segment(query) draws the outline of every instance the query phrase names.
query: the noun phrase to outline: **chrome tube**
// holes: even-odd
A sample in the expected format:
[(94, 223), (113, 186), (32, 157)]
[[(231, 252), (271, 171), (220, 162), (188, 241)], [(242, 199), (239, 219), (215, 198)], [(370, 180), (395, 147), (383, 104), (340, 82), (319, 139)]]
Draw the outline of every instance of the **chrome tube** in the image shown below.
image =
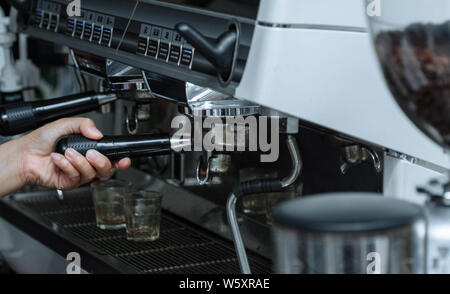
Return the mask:
[(298, 146), (298, 145), (295, 139), (291, 134), (287, 138), (287, 144), (291, 159), (292, 165), (292, 169), (289, 175), (282, 179), (281, 182), (283, 188), (285, 188), (289, 186), (295, 182), (300, 174), (302, 169), (303, 164)]
[[(227, 201), (226, 209), (228, 221), (232, 232), (234, 243), (240, 267), (243, 274), (251, 274), (251, 272), (248, 260), (246, 253), (245, 247), (239, 227), (236, 214), (236, 204), (237, 198), (235, 194), (231, 193)], [(291, 158), (292, 162), (292, 169), (289, 175), (284, 178), (280, 181), (282, 188), (286, 188), (295, 182), (300, 174), (303, 165), (299, 150), (297, 143), (295, 139), (291, 134), (287, 138), (287, 143)]]
[(240, 232), (239, 225), (237, 219), (235, 206), (236, 206), (237, 197), (232, 193), (229, 197), (227, 201), (226, 209), (227, 213), (227, 216), (233, 236), (235, 249), (237, 254), (240, 267), (242, 274), (251, 274), (251, 272), (246, 252), (242, 237)]

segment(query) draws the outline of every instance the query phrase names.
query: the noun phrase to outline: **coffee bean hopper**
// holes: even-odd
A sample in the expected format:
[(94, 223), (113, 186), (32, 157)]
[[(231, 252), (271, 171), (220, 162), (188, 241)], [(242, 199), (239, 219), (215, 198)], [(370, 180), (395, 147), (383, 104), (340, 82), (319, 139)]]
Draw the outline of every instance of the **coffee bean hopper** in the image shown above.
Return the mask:
[[(396, 101), (413, 123), (429, 137), (448, 151), (450, 144), (450, 1), (440, 0), (431, 2), (423, 0), (410, 1), (402, 0), (394, 1), (383, 1), (380, 16), (369, 17), (369, 22), (377, 55), (387, 83)], [(428, 219), (427, 242), (427, 273), (450, 273), (450, 262), (448, 254), (450, 243), (447, 234), (450, 224), (450, 212), (448, 201), (450, 186), (447, 178), (434, 179), (425, 187), (419, 187), (418, 190), (429, 196), (426, 205)]]

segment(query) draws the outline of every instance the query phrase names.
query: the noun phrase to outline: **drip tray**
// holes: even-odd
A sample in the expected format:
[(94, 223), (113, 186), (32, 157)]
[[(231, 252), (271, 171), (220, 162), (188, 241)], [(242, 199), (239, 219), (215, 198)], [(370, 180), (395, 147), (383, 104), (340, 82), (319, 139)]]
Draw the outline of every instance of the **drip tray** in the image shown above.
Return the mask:
[[(126, 240), (126, 230), (101, 230), (96, 226), (93, 205), (89, 189), (82, 192), (74, 192), (66, 193), (63, 200), (59, 200), (53, 192), (42, 193), (30, 196), (31, 192), (25, 197), (10, 197), (3, 203), (16, 211), (23, 212), (28, 217), (45, 227), (54, 234), (62, 236), (65, 241), (76, 243), (95, 258), (105, 260), (101, 261), (117, 272), (129, 272), (149, 274), (157, 273), (164, 274), (235, 274), (240, 272), (233, 244), (201, 228), (167, 212), (163, 211), (160, 239), (153, 242), (134, 242)], [(253, 273), (271, 273), (271, 265), (268, 260), (257, 255), (249, 252), (249, 259)], [(96, 272), (95, 267), (90, 267), (87, 272)]]

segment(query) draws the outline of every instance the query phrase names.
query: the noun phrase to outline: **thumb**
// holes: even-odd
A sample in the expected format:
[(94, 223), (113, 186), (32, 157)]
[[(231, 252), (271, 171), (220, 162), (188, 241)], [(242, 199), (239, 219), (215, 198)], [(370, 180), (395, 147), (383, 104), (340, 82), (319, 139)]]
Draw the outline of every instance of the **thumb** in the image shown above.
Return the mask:
[(98, 140), (103, 137), (102, 133), (96, 128), (94, 123), (91, 119), (85, 118), (66, 118), (53, 122), (47, 126), (52, 129), (51, 136), (53, 137), (52, 140), (55, 141), (62, 137), (72, 134), (81, 134), (86, 137), (93, 140)]
[(91, 119), (83, 118), (81, 118), (81, 121), (79, 127), (80, 133), (84, 136), (88, 138), (93, 140), (97, 140), (102, 139), (103, 135), (96, 127), (94, 123)]

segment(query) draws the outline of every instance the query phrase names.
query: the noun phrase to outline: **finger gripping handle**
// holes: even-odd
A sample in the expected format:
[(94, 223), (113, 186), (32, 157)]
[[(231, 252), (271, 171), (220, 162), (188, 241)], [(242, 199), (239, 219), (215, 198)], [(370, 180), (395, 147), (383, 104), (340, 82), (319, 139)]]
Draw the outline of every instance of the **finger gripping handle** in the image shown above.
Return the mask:
[(71, 135), (60, 140), (57, 144), (56, 148), (56, 152), (64, 155), (66, 150), (69, 148), (71, 148), (75, 150), (84, 156), (86, 155), (87, 151), (92, 149), (96, 149), (98, 142), (98, 141), (88, 139), (81, 135)]

